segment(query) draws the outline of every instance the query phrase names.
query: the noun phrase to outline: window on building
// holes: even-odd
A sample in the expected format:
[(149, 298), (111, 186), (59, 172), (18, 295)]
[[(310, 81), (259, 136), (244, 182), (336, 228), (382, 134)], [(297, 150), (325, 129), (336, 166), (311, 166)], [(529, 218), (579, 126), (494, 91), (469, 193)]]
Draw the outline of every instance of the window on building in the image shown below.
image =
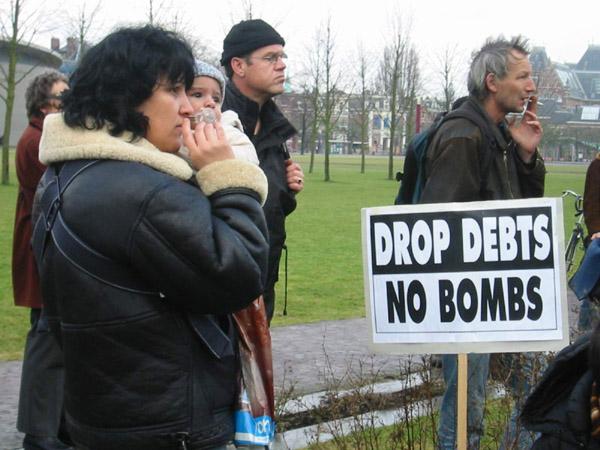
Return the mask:
[(596, 78), (592, 80), (592, 95), (596, 98), (600, 98), (600, 78)]
[(373, 120), (373, 127), (379, 129), (381, 128), (382, 119), (380, 115), (376, 114), (378, 115), (374, 115)]

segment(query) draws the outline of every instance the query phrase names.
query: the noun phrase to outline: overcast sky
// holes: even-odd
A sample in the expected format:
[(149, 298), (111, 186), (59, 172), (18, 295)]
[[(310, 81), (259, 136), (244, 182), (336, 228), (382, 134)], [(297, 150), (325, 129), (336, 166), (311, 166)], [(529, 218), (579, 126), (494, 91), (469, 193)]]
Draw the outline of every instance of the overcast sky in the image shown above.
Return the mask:
[[(436, 63), (447, 46), (456, 47), (463, 66), (467, 66), (470, 52), (480, 46), (488, 36), (522, 34), (528, 37), (533, 45), (545, 46), (550, 59), (559, 62), (577, 62), (590, 44), (600, 45), (600, 0), (573, 0), (562, 3), (538, 0), (501, 2), (466, 0), (374, 0), (358, 2), (351, 0), (219, 0), (212, 2), (208, 0), (154, 0), (154, 4), (168, 5), (160, 12), (164, 18), (177, 14), (192, 25), (194, 34), (216, 53), (220, 52), (223, 37), (234, 22), (240, 21), (247, 4), (251, 4), (254, 17), (264, 19), (276, 27), (286, 40), (290, 71), (292, 75), (311, 40), (317, 27), (330, 16), (340, 60), (349, 61), (359, 42), (376, 56), (383, 47), (390, 28), (389, 18), (401, 14), (406, 25), (410, 24), (412, 40), (420, 55), (425, 78), (431, 84), (435, 78)], [(96, 40), (116, 25), (142, 22), (146, 18), (149, 0), (103, 0), (92, 38)], [(79, 0), (61, 0), (60, 4), (75, 12), (83, 2)], [(49, 46), (50, 34), (41, 34), (36, 43)], [(65, 39), (65, 31), (57, 28), (51, 33)], [(88, 7), (95, 4), (96, 0), (86, 0)], [(463, 74), (459, 74), (459, 82), (464, 84)], [(44, 4), (50, 4), (37, 0), (27, 0)], [(52, 8), (56, 8), (56, 2), (52, 1)]]

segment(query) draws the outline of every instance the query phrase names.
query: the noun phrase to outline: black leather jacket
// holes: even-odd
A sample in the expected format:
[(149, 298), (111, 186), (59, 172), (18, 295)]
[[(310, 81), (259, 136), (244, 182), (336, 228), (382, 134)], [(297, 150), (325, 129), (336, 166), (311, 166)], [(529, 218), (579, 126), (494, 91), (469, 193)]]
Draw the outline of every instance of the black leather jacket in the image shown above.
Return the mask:
[(590, 400), (593, 375), (588, 365), (589, 335), (581, 338), (575, 343), (560, 351), (545, 372), (541, 380), (526, 401), (521, 414), (522, 422), (528, 430), (539, 433), (539, 437), (533, 445), (531, 450), (551, 450), (600, 449), (600, 441), (591, 438)]
[[(267, 199), (264, 208), (269, 234), (270, 247), (268, 268), (267, 290), (277, 281), (279, 262), (283, 246), (286, 238), (285, 219), (296, 207), (295, 194), (288, 188), (285, 161), (289, 156), (284, 143), (298, 132), (283, 115), (274, 102), (270, 100), (259, 109), (258, 104), (244, 96), (231, 81), (228, 80), (222, 110), (234, 110), (242, 122), (245, 134), (250, 138), (255, 147), (260, 164), (267, 177), (269, 186)], [(261, 128), (258, 134), (254, 136), (254, 131), (260, 114)]]
[[(236, 161), (214, 168), (220, 180), (232, 166), (236, 174), (232, 186), (220, 188), (207, 197), (195, 184), (138, 162), (107, 159), (99, 162), (77, 176), (62, 197), (61, 213), (71, 230), (93, 248), (119, 263), (151, 291), (159, 291), (160, 295), (125, 291), (108, 285), (80, 270), (61, 253), (53, 242), (48, 243), (40, 269), (43, 293), (49, 312), (60, 316), (65, 363), (65, 405), (68, 427), (76, 445), (91, 450), (124, 449), (181, 449), (184, 441), (189, 449), (211, 448), (225, 443), (233, 438), (233, 408), (236, 401), (239, 364), (235, 332), (228, 314), (246, 306), (262, 292), (267, 255), (266, 228), (259, 195), (240, 179), (239, 168), (264, 177), (256, 166)], [(194, 316), (211, 314), (231, 341), (233, 351), (219, 359), (212, 354), (191, 325)], [(157, 153), (158, 158), (173, 156), (168, 162), (184, 170), (176, 156)], [(72, 145), (68, 152), (98, 157), (97, 152), (77, 151)], [(42, 195), (49, 180), (44, 177), (36, 195)], [(94, 139), (80, 145), (85, 148), (99, 147)], [(200, 178), (200, 186), (206, 191), (208, 182)], [(60, 147), (60, 132), (54, 143)], [(103, 142), (104, 151), (112, 144)], [(133, 146), (122, 141), (119, 145)]]

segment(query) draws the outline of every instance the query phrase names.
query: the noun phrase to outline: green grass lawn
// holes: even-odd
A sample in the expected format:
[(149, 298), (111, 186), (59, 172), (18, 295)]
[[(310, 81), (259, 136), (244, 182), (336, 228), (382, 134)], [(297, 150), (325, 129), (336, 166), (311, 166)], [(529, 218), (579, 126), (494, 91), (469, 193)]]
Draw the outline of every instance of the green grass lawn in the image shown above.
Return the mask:
[[(365, 175), (360, 173), (360, 157), (332, 156), (331, 175), (332, 181), (324, 183), (322, 157), (317, 156), (314, 173), (308, 174), (308, 156), (295, 156), (306, 172), (306, 188), (298, 197), (298, 208), (288, 219), (288, 316), (282, 316), (283, 306), (284, 265), (282, 260), (274, 326), (365, 316), (360, 227), (360, 210), (364, 207), (392, 205), (399, 183), (387, 179), (387, 157), (368, 157)], [(0, 186), (0, 310), (0, 359), (21, 359), (23, 343), (28, 327), (28, 309), (13, 306), (10, 266), (12, 247), (12, 234), (16, 196), (16, 183), (13, 169), (10, 186)], [(566, 187), (582, 193), (586, 165), (560, 165), (548, 167), (546, 196), (558, 196)], [(573, 222), (572, 201), (565, 205), (565, 230), (568, 235)], [(402, 165), (398, 159), (396, 170)], [(11, 166), (14, 158), (11, 154)]]
[(25, 308), (15, 307), (13, 303), (11, 268), (12, 254), (12, 240), (17, 191), (16, 176), (14, 170), (14, 152), (10, 153), (10, 185), (0, 185), (0, 360), (15, 359), (21, 359), (25, 336), (29, 327), (29, 310)]

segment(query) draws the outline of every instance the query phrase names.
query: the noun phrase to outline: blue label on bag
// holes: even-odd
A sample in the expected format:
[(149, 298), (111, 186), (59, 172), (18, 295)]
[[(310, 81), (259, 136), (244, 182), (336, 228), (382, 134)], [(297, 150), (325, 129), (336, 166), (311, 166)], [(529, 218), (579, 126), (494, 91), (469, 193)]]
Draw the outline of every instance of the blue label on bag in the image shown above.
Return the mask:
[(239, 445), (267, 445), (273, 441), (275, 430), (275, 424), (271, 417), (267, 416), (253, 417), (250, 411), (244, 410), (238, 410), (234, 412), (235, 424), (235, 443)]

